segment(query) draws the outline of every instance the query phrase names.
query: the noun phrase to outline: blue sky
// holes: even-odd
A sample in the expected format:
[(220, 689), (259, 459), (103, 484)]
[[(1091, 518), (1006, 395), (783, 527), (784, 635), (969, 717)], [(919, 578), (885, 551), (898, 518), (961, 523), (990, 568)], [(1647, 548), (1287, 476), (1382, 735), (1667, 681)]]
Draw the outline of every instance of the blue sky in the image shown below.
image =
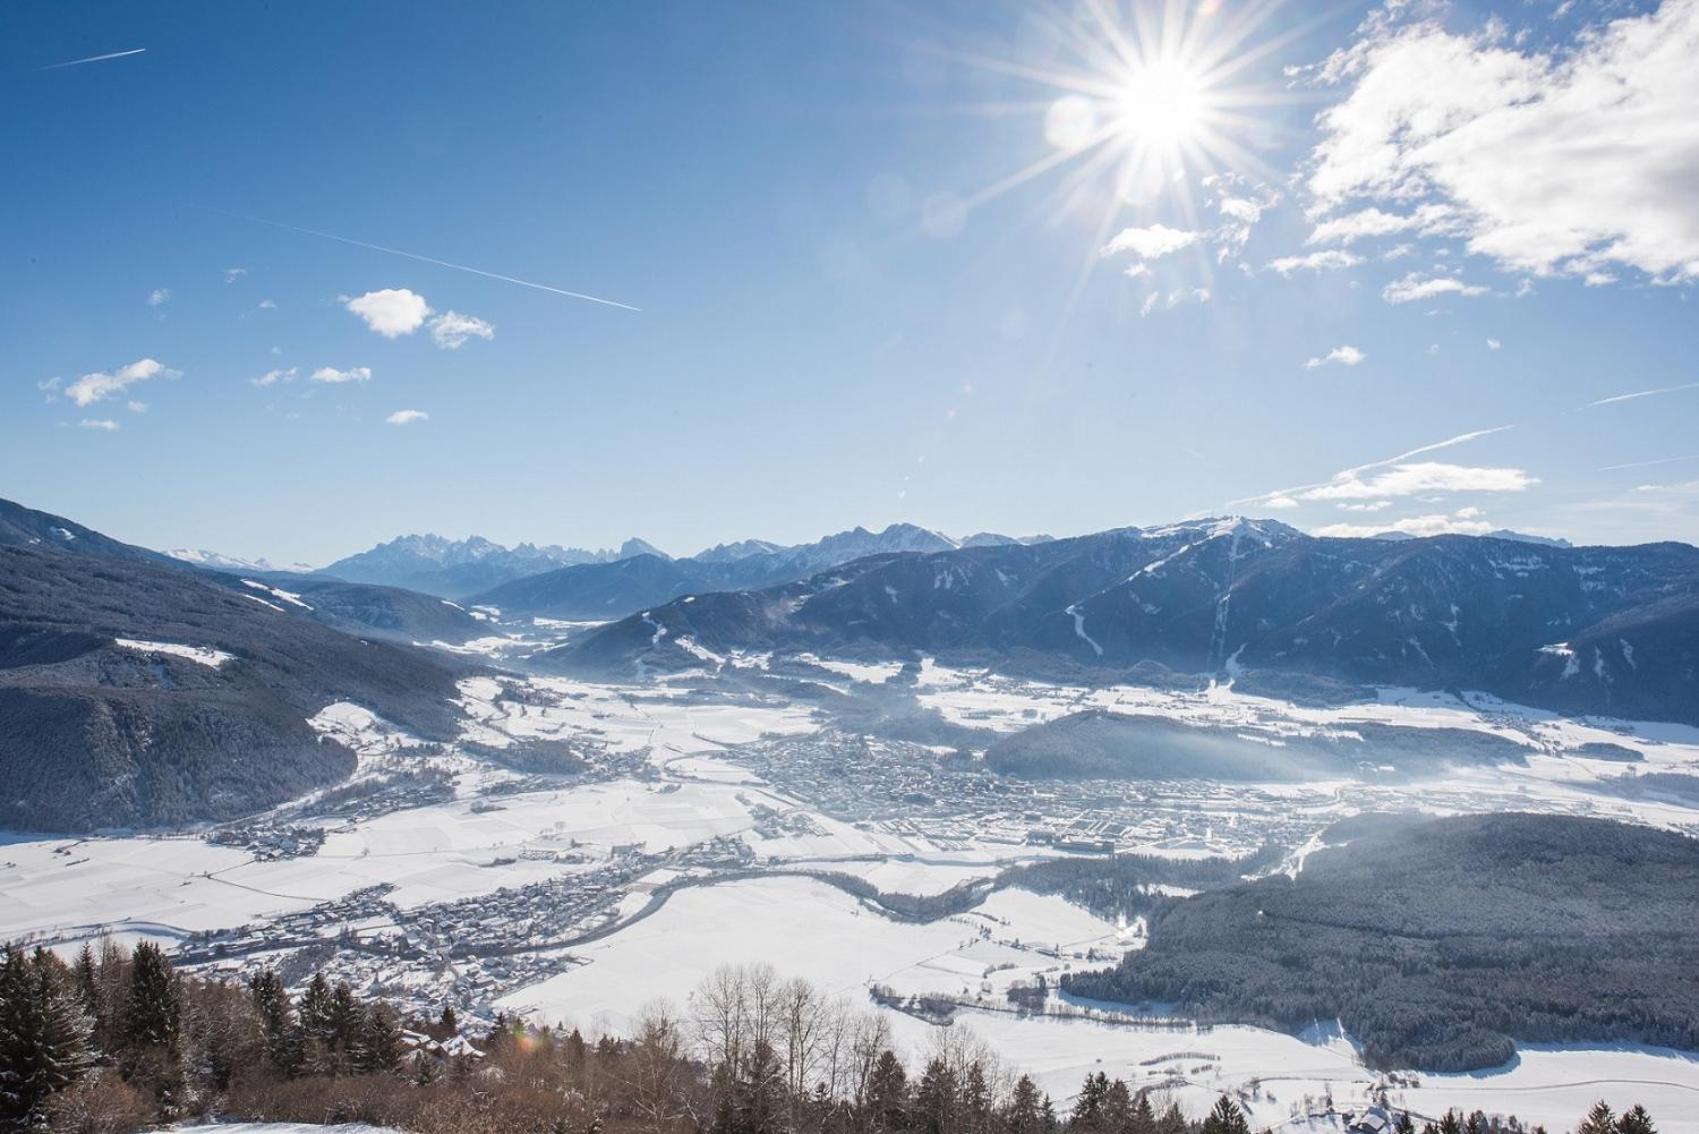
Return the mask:
[[(0, 494), (144, 544), (321, 563), (409, 530), (605, 547), (635, 532), (678, 554), (746, 536), (788, 541), (903, 519), (944, 530), (1070, 533), (1226, 511), (1271, 515), (1316, 532), (1524, 529), (1589, 541), (1699, 540), (1699, 387), (1693, 281), (1699, 278), (1699, 0), (1633, 5), (1249, 5), (1230, 0), (1114, 7), (744, 4), (8, 5), (0, 17), (0, 227)], [(334, 240), (303, 229), (483, 270), (508, 281)], [(640, 310), (606, 306), (513, 281), (604, 297)]]

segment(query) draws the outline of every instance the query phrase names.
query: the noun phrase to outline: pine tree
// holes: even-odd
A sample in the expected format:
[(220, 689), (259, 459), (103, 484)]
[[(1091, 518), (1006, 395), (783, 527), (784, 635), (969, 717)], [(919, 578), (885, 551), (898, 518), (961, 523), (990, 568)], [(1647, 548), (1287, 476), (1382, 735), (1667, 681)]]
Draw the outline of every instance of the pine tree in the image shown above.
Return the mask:
[(920, 1129), (926, 1134), (955, 1134), (957, 1122), (958, 1088), (956, 1075), (943, 1060), (934, 1058), (927, 1066), (915, 1093), (915, 1107)]
[(263, 1037), (267, 1058), (275, 1070), (284, 1075), (294, 1075), (300, 1068), (302, 1056), (302, 1040), (301, 1031), (295, 1019), (290, 997), (281, 979), (274, 970), (267, 967), (250, 980), (250, 994)]
[(1578, 1128), (1577, 1134), (1614, 1134), (1616, 1125), (1615, 1116), (1605, 1101), (1601, 1099), (1594, 1104), (1589, 1113)]
[(892, 1051), (886, 1050), (879, 1055), (869, 1079), (868, 1102), (875, 1128), (888, 1131), (899, 1131), (907, 1128), (907, 1086), (906, 1073), (901, 1062)]
[(365, 1021), (365, 1013), (355, 999), (350, 986), (345, 982), (339, 982), (331, 995), (329, 1022), (333, 1049), (341, 1055), (351, 1057), (359, 1044)]
[(1147, 1092), (1141, 1090), (1136, 1098), (1129, 1119), (1127, 1129), (1128, 1134), (1156, 1134), (1157, 1124), (1155, 1115)]
[(46, 1125), (47, 1106), (53, 1095), (76, 1082), (92, 1063), (88, 1040), (92, 1025), (83, 1010), (72, 974), (54, 955), (38, 948), (32, 958), (10, 947), (0, 959), (0, 1124), (15, 1124), (20, 1128)]
[(1622, 1114), (1616, 1125), (1621, 1134), (1657, 1134), (1656, 1129), (1648, 1113), (1643, 1106), (1637, 1104)]
[(1204, 1121), (1201, 1127), (1201, 1134), (1249, 1134), (1248, 1123), (1241, 1108), (1228, 1096), (1222, 1095), (1208, 1117)]
[(1130, 1126), (1133, 1106), (1130, 1092), (1124, 1080), (1116, 1078), (1109, 1085), (1104, 1097), (1103, 1106), (1103, 1121), (1107, 1130), (1120, 1134), (1126, 1134)]
[(1104, 1107), (1109, 1088), (1108, 1081), (1104, 1073), (1100, 1071), (1086, 1076), (1071, 1112), (1070, 1121), (1072, 1128), (1077, 1131), (1098, 1131), (1104, 1129)]
[(1029, 1076), (1022, 1075), (1014, 1086), (1005, 1115), (1005, 1121), (1009, 1134), (1042, 1134), (1044, 1127), (1041, 1099), (1035, 1084)]
[(365, 1013), (355, 1054), (354, 1065), (360, 1071), (370, 1073), (386, 1073), (394, 1071), (400, 1063), (404, 1052), (399, 1019), (393, 1007), (385, 1001), (379, 1001), (369, 1007)]
[(123, 1027), (124, 1042), (133, 1049), (154, 1049), (174, 1054), (178, 1045), (180, 1008), (174, 972), (162, 951), (151, 942), (143, 941), (137, 945), (132, 955), (129, 985), (125, 1003)]
[(976, 1059), (969, 1066), (961, 1089), (960, 1106), (962, 1134), (989, 1134), (991, 1127), (991, 1103), (990, 1090), (982, 1064)]

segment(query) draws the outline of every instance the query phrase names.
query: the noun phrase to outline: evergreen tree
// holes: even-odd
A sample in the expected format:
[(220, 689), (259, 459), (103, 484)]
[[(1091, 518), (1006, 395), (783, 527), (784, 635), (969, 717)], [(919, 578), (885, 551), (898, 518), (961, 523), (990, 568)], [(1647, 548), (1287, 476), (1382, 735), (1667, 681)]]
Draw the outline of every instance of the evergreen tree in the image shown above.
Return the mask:
[(1249, 1134), (1248, 1123), (1241, 1108), (1228, 1096), (1222, 1095), (1201, 1127), (1201, 1134)]
[(31, 958), (10, 947), (0, 959), (0, 1125), (16, 1125), (19, 1129), (46, 1125), (47, 1105), (53, 1096), (79, 1079), (93, 1061), (89, 1051), (90, 1021), (84, 1012), (72, 975), (56, 957), (39, 948)]
[(294, 1075), (299, 1069), (302, 1056), (300, 1030), (295, 1019), (290, 997), (281, 979), (274, 970), (267, 967), (250, 980), (250, 995), (263, 1037), (267, 1058), (276, 1070), (285, 1075)]
[(1077, 1131), (1099, 1131), (1105, 1128), (1104, 1116), (1105, 1104), (1110, 1085), (1105, 1074), (1100, 1071), (1086, 1076), (1071, 1112), (1070, 1119), (1071, 1127)]
[(1610, 1107), (1602, 1099), (1596, 1102), (1578, 1128), (1577, 1134), (1614, 1134), (1616, 1123), (1615, 1117)]
[(332, 993), (330, 1002), (329, 1027), (333, 1050), (345, 1057), (351, 1057), (359, 1045), (364, 1027), (366, 1014), (354, 998), (351, 987), (345, 982), (339, 982)]
[(1015, 1084), (1005, 1114), (1005, 1122), (1009, 1134), (1043, 1134), (1044, 1126), (1043, 1106), (1036, 1086), (1028, 1075), (1022, 1075)]
[(130, 977), (125, 1003), (123, 1027), (125, 1043), (133, 1049), (152, 1049), (174, 1055), (178, 1045), (180, 1009), (175, 978), (169, 962), (159, 947), (144, 940), (136, 946), (131, 958)]
[(364, 1073), (386, 1073), (394, 1071), (400, 1063), (404, 1052), (399, 1018), (394, 1008), (386, 1001), (378, 1001), (366, 1010), (355, 1054), (355, 1067)]
[(907, 1128), (907, 1086), (906, 1073), (900, 1060), (888, 1049), (879, 1055), (869, 1079), (868, 1092), (868, 1104), (875, 1128), (887, 1131), (899, 1131)]
[(981, 1061), (976, 1060), (969, 1064), (960, 1092), (960, 1122), (962, 1134), (990, 1134), (992, 1113), (990, 1090)]
[(1103, 1122), (1106, 1129), (1117, 1134), (1126, 1134), (1130, 1126), (1133, 1108), (1133, 1104), (1130, 1092), (1124, 1080), (1116, 1078), (1109, 1085), (1103, 1100)]
[(1395, 1134), (1415, 1134), (1414, 1122), (1408, 1112), (1401, 1112), (1394, 1123)]
[(1156, 1134), (1157, 1122), (1147, 1091), (1140, 1091), (1134, 1103), (1127, 1125), (1127, 1134)]
[(934, 1058), (927, 1066), (915, 1093), (915, 1110), (919, 1128), (925, 1134), (956, 1134), (957, 1122), (958, 1088), (956, 1075), (942, 1059)]
[(1621, 1134), (1657, 1134), (1656, 1129), (1648, 1113), (1643, 1106), (1637, 1104), (1622, 1114), (1616, 1125)]

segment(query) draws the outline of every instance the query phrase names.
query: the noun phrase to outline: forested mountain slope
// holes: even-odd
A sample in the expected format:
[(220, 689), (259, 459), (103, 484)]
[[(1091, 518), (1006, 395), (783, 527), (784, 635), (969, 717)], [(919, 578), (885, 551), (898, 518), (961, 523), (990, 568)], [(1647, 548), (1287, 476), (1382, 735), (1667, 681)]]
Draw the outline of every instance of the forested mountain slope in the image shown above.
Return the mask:
[(350, 752), (318, 737), (305, 720), (333, 701), (350, 700), (425, 737), (453, 734), (456, 664), (424, 651), (351, 636), (325, 627), (294, 605), (261, 593), (243, 594), (201, 574), (134, 558), (71, 554), (52, 546), (0, 546), (0, 781), (0, 828), (66, 830), (168, 823), (239, 815), (345, 776), (354, 766)]
[(1317, 1020), (1342, 1020), (1371, 1066), (1463, 1070), (1500, 1065), (1513, 1056), (1513, 1042), (1627, 1041), (1699, 1049), (1699, 840), (1664, 831), (1600, 820), (1548, 815), (1498, 814), (1423, 820), (1350, 821), (1328, 835), (1340, 847), (1311, 853), (1294, 879), (1283, 874), (1181, 900), (1152, 921), (1148, 948), (1127, 954), (1117, 968), (1064, 978), (1068, 993), (1103, 1000), (1168, 1002), (1205, 1020), (1247, 1022), (1296, 1032)]

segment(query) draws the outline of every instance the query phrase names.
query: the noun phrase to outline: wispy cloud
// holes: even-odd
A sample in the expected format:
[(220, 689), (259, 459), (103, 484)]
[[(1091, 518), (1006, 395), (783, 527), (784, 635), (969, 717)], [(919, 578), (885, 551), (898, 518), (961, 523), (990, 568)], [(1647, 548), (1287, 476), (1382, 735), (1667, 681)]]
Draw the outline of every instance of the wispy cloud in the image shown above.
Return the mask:
[(81, 428), (109, 432), (119, 431), (120, 426), (117, 421), (109, 419), (84, 419), (79, 422)]
[(1483, 286), (1467, 284), (1457, 278), (1443, 277), (1422, 278), (1418, 273), (1412, 273), (1387, 285), (1382, 292), (1382, 299), (1391, 304), (1399, 304), (1431, 298), (1446, 294), (1454, 294), (1465, 297), (1476, 297), (1487, 293), (1488, 289)]
[(1367, 478), (1345, 475), (1299, 494), (1301, 500), (1341, 500), (1380, 499), (1436, 493), (1481, 492), (1521, 492), (1541, 482), (1519, 468), (1463, 466), (1440, 462), (1413, 462), (1394, 465), (1388, 470)]
[(452, 350), (457, 349), (472, 337), (488, 340), (494, 338), (494, 327), (488, 322), (478, 317), (460, 314), (450, 310), (430, 320), (430, 329), (433, 340), (440, 348)]
[(145, 53), (146, 47), (108, 53), (57, 63), (35, 68), (36, 73), (129, 57)]
[(1144, 260), (1154, 260), (1191, 246), (1204, 237), (1200, 231), (1174, 229), (1159, 223), (1148, 227), (1123, 229), (1099, 250), (1099, 255), (1106, 257), (1129, 251)]
[(256, 387), (265, 388), (281, 383), (291, 383), (296, 379), (298, 372), (296, 367), (272, 369), (257, 378), (250, 379), (250, 383)]
[(1251, 504), (1265, 504), (1278, 497), (1296, 498), (1301, 494), (1349, 479), (1357, 479), (1364, 473), (1409, 462), (1412, 458), (1470, 443), (1476, 440), (1514, 429), (1515, 425), (1505, 425), (1458, 434), (1440, 441), (1416, 447), (1385, 459), (1369, 462), (1339, 471), (1328, 481), (1290, 487), (1226, 502), (1228, 508)]
[(386, 418), (386, 422), (391, 425), (402, 426), (428, 420), (429, 416), (427, 412), (415, 409), (402, 409), (392, 413)]
[(157, 308), (168, 302), (173, 294), (170, 288), (157, 288), (150, 292), (147, 302), (150, 307)]
[(332, 384), (365, 383), (372, 378), (372, 370), (368, 367), (360, 366), (342, 370), (330, 367), (323, 367), (316, 370), (310, 375), (310, 380), (317, 383)]
[(1342, 249), (1324, 249), (1301, 255), (1282, 257), (1270, 261), (1264, 266), (1283, 276), (1289, 276), (1300, 271), (1320, 271), (1344, 269), (1362, 264), (1362, 257)]
[(1336, 364), (1350, 367), (1358, 365), (1367, 358), (1366, 353), (1355, 347), (1347, 344), (1339, 346), (1323, 356), (1311, 357), (1304, 365), (1306, 369), (1315, 369), (1325, 365)]
[(65, 387), (64, 394), (79, 407), (86, 407), (121, 393), (133, 385), (160, 377), (176, 377), (177, 373), (152, 358), (144, 358), (109, 372), (94, 372), (83, 375)]
[(1409, 231), (1463, 236), (1470, 253), (1488, 258), (1507, 273), (1574, 276), (1603, 287), (1625, 266), (1665, 281), (1699, 278), (1699, 226), (1694, 220), (1690, 188), (1699, 180), (1699, 121), (1694, 61), (1699, 55), (1699, 7), (1691, 0), (1664, 0), (1588, 26), (1540, 50), (1507, 38), (1497, 15), (1466, 33), (1432, 4), (1389, 4), (1319, 70), (1320, 80), (1345, 86), (1347, 93), (1317, 117), (1322, 137), (1311, 156), (1307, 176), (1318, 242)]
[(224, 282), (227, 284), (233, 284), (248, 274), (247, 269), (242, 267), (231, 267), (224, 270)]
[(1491, 525), (1480, 517), (1479, 509), (1466, 508), (1450, 514), (1431, 514), (1408, 517), (1376, 524), (1361, 524), (1339, 523), (1314, 528), (1312, 534), (1325, 537), (1342, 538), (1368, 538), (1387, 533), (1424, 537), (1446, 534), (1481, 535), (1491, 530)]
[(1650, 389), (1607, 397), (1586, 404), (1585, 408), (1592, 408), (1685, 391), (1699, 389), (1699, 381), (1680, 385)]

